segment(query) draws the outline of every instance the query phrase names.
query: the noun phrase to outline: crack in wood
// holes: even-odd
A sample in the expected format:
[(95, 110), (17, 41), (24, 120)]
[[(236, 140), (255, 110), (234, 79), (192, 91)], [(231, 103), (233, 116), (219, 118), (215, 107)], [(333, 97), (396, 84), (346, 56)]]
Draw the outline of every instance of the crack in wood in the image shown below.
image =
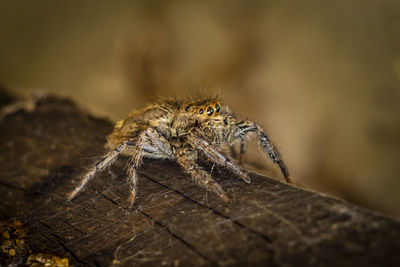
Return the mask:
[[(400, 223), (392, 218), (388, 218), (370, 211), (316, 192), (311, 192), (298, 187), (290, 188), (261, 175), (244, 189), (239, 183), (232, 183), (233, 193), (238, 193), (243, 204), (230, 206), (227, 212), (214, 196), (210, 202), (202, 202), (198, 197), (204, 192), (203, 188), (191, 186), (173, 176), (183, 176), (182, 170), (172, 163), (158, 163), (146, 170), (146, 165), (139, 171), (144, 179), (142, 206), (138, 206), (136, 215), (121, 202), (126, 196), (126, 187), (120, 184), (110, 187), (110, 192), (94, 197), (93, 192), (102, 190), (105, 186), (99, 179), (91, 183), (90, 190), (83, 192), (79, 198), (69, 203), (64, 202), (64, 196), (71, 188), (82, 160), (91, 158), (103, 152), (105, 136), (113, 130), (109, 121), (94, 118), (79, 109), (70, 101), (64, 99), (46, 98), (32, 113), (18, 113), (18, 121), (12, 115), (0, 124), (1, 149), (7, 159), (7, 164), (0, 164), (0, 198), (2, 218), (23, 221), (29, 229), (27, 240), (33, 251), (41, 251), (44, 246), (69, 256), (73, 265), (81, 265), (82, 259), (90, 264), (111, 264), (116, 245), (136, 235), (136, 240), (124, 248), (122, 265), (137, 264), (150, 265), (175, 264), (176, 260), (180, 265), (200, 264), (237, 266), (248, 265), (315, 266), (400, 266), (400, 260), (396, 253), (400, 248)], [(31, 185), (33, 181), (39, 183), (40, 197), (32, 196), (21, 185)], [(129, 219), (130, 215), (142, 221), (134, 233), (119, 230), (116, 225), (123, 224), (124, 229), (130, 229), (135, 222)], [(31, 172), (10, 174), (9, 168), (31, 170)], [(144, 255), (145, 262), (136, 262), (135, 253), (130, 253), (133, 247), (140, 257)], [(4, 149), (7, 142), (12, 142), (14, 146)], [(46, 183), (43, 179), (59, 176)], [(117, 205), (123, 209), (117, 210), (112, 205)], [(260, 183), (269, 186), (267, 191)], [(151, 220), (152, 226), (148, 226), (146, 222)], [(42, 177), (42, 171), (46, 171), (46, 175)], [(118, 168), (123, 169), (122, 162)]]
[[(147, 218), (163, 229), (170, 235), (177, 240), (187, 247), (198, 255), (205, 260), (216, 265), (216, 263), (211, 259), (206, 256), (195, 248), (189, 243), (181, 237), (174, 233), (165, 225), (151, 217), (150, 215), (138, 209), (137, 210), (137, 211), (144, 215)], [(121, 205), (114, 200), (108, 197), (102, 193), (98, 193), (107, 200), (116, 205), (126, 210), (131, 211), (133, 211), (132, 210)]]
[(74, 260), (81, 264), (87, 265), (86, 264), (88, 263), (83, 261), (74, 253), (74, 252), (65, 245), (57, 235), (53, 233), (52, 235), (56, 238), (56, 242), (66, 251), (74, 258)]
[[(311, 244), (307, 237), (303, 236), (303, 235), (302, 231), (289, 220), (278, 214), (270, 209), (266, 207), (259, 207), (261, 208), (268, 214), (274, 217), (280, 221), (295, 233), (299, 238), (299, 239), (303, 241), (306, 245), (311, 247)], [(258, 202), (255, 201), (251, 201), (252, 204), (256, 206), (259, 206)]]
[(138, 211), (142, 214), (151, 220), (156, 224), (165, 230), (166, 230), (166, 232), (179, 241), (191, 250), (195, 252), (198, 255), (213, 265), (217, 265), (216, 262), (211, 259), (196, 249), (196, 248), (181, 237), (171, 231), (171, 229), (167, 227), (167, 226), (156, 220), (149, 215), (142, 211)]
[(24, 188), (13, 185), (11, 185), (5, 182), (1, 181), (0, 182), (0, 186), (1, 186), (14, 189), (24, 192), (27, 192), (28, 190)]
[(116, 205), (124, 209), (127, 209), (112, 199), (107, 196), (103, 193), (102, 192), (98, 192), (98, 194), (115, 205)]
[(272, 240), (267, 236), (266, 235), (255, 230), (247, 227), (241, 223), (234, 219), (230, 217), (225, 215), (209, 206), (207, 206), (191, 198), (185, 194), (158, 181), (152, 178), (145, 174), (141, 173), (141, 175), (145, 176), (146, 178), (159, 185), (172, 191), (176, 193), (195, 204), (210, 211), (215, 214), (221, 217), (246, 230), (254, 234), (259, 236), (267, 242), (267, 243), (272, 244)]
[(55, 238), (56, 242), (64, 249), (64, 251), (68, 252), (78, 263), (83, 264), (87, 264), (87, 263), (83, 261), (70, 249), (64, 244), (64, 240), (57, 235), (56, 236), (56, 232), (53, 228), (39, 220), (39, 223), (51, 231), (51, 235)]
[(273, 263), (277, 266), (281, 265), (277, 261), (275, 250), (273, 248), (272, 243), (273, 243), (271, 239), (266, 235), (255, 230), (247, 227), (245, 225), (230, 217), (225, 215), (209, 206), (207, 206), (191, 198), (185, 194), (158, 181), (143, 173), (139, 173), (143, 176), (149, 180), (161, 186), (174, 192), (188, 200), (193, 203), (201, 207), (210, 211), (214, 214), (223, 218), (229, 221), (233, 224), (245, 230), (262, 238), (268, 245), (269, 251), (271, 254), (272, 259), (274, 259)]
[(78, 232), (83, 235), (87, 235), (87, 233), (83, 231), (82, 231), (73, 225), (68, 222), (67, 220), (63, 220), (63, 222), (74, 230)]

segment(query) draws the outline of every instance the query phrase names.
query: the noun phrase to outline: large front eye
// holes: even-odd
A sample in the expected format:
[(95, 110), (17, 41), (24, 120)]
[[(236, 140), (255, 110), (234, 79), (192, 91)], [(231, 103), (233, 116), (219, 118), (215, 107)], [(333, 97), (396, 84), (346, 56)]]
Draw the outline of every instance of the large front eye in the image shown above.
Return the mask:
[(214, 109), (210, 106), (208, 107), (207, 108), (207, 112), (208, 116), (212, 116), (214, 112)]
[(217, 103), (215, 106), (216, 113), (220, 113), (219, 112), (221, 108), (221, 106)]
[(201, 108), (199, 111), (200, 114), (203, 114), (204, 112), (203, 108), (202, 110)]

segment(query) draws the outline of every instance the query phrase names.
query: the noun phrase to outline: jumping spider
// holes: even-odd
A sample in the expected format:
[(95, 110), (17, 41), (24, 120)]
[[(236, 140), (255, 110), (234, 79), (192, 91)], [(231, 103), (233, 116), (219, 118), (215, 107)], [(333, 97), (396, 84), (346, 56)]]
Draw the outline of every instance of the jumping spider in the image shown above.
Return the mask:
[(250, 179), (240, 166), (236, 164), (228, 152), (235, 142), (240, 141), (240, 155), (244, 154), (244, 145), (247, 137), (252, 133), (256, 135), (259, 143), (263, 150), (280, 168), (287, 182), (290, 182), (288, 171), (277, 149), (271, 142), (265, 131), (258, 125), (250, 120), (238, 121), (226, 106), (222, 106), (217, 98), (211, 98), (185, 102), (170, 99), (150, 105), (140, 110), (134, 111), (125, 118), (117, 122), (112, 133), (107, 138), (110, 151), (97, 162), (82, 178), (79, 184), (69, 195), (69, 200), (73, 199), (79, 192), (96, 174), (112, 164), (120, 154), (129, 155), (131, 159), (127, 175), (132, 188), (129, 199), (130, 204), (134, 203), (136, 197), (137, 183), (137, 170), (142, 162), (142, 158), (163, 159), (169, 159), (176, 160), (181, 167), (193, 178), (196, 183), (205, 188), (216, 193), (224, 201), (228, 203), (229, 199), (221, 187), (212, 179), (210, 174), (200, 167), (196, 162), (200, 154), (215, 164), (223, 166), (241, 177), (246, 183), (250, 183)]

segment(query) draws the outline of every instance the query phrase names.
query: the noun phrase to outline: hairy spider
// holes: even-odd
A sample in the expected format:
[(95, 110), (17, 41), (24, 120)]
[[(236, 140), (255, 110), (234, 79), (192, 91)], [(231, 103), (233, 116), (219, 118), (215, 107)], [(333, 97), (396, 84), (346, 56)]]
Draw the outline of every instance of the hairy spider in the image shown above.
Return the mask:
[(207, 160), (227, 168), (232, 172), (240, 176), (245, 182), (250, 183), (250, 179), (246, 173), (232, 158), (229, 148), (236, 142), (240, 142), (240, 156), (244, 153), (244, 145), (247, 138), (251, 133), (255, 134), (262, 149), (280, 168), (287, 182), (290, 182), (288, 171), (277, 149), (271, 142), (265, 131), (257, 124), (249, 120), (237, 121), (235, 117), (226, 106), (222, 106), (217, 98), (210, 99), (200, 99), (193, 101), (182, 101), (170, 99), (150, 105), (140, 110), (134, 111), (125, 118), (117, 122), (112, 133), (108, 137), (109, 152), (93, 165), (90, 169), (82, 178), (79, 184), (69, 195), (71, 201), (79, 192), (96, 174), (112, 164), (120, 154), (129, 155), (131, 159), (127, 174), (131, 187), (131, 191), (129, 199), (130, 205), (135, 201), (137, 186), (137, 170), (142, 162), (142, 158), (163, 159), (169, 159), (176, 160), (183, 170), (189, 174), (197, 184), (217, 194), (224, 201), (228, 203), (229, 199), (221, 187), (212, 179), (211, 175), (199, 166), (196, 162), (199, 155), (205, 156)]

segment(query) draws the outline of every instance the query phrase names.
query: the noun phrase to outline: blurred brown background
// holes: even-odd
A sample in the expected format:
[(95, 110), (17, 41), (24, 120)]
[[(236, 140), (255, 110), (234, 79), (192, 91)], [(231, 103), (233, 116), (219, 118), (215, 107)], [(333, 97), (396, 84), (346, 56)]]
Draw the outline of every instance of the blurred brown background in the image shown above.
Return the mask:
[[(189, 90), (203, 90), (211, 94), (217, 93), (243, 118), (248, 117), (264, 126), (280, 149), (296, 183), (335, 195), (390, 215), (400, 216), (400, 182), (399, 178), (400, 140), (400, 2), (396, 0), (373, 1), (342, 0), (336, 1), (225, 1), (0, 1), (0, 84), (17, 94), (22, 94), (33, 88), (69, 96), (96, 114), (116, 119), (158, 97), (187, 95)], [(266, 172), (279, 178), (277, 168), (267, 168)], [(246, 160), (254, 165), (255, 157), (250, 155)]]

